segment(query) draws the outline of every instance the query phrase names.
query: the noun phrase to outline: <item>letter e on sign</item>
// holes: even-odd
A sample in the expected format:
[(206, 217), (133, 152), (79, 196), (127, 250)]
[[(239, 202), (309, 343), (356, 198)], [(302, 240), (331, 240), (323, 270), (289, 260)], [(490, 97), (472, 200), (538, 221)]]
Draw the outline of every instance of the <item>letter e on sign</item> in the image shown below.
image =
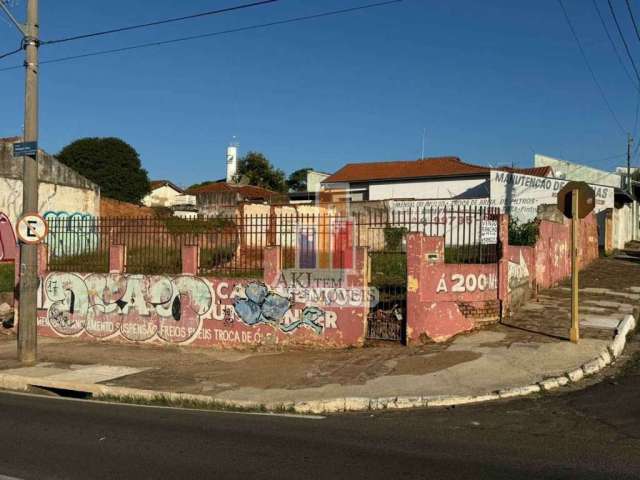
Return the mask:
[(21, 242), (27, 244), (37, 244), (42, 242), (46, 238), (48, 231), (48, 227), (47, 223), (43, 217), (37, 213), (28, 213), (21, 217), (18, 222), (16, 228), (18, 237)]

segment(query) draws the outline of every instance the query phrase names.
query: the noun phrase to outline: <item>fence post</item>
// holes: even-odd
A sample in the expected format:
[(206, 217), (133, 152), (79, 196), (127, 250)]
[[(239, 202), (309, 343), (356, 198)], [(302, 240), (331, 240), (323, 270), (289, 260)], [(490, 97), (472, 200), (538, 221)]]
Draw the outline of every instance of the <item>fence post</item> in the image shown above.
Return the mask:
[(275, 285), (280, 277), (282, 269), (282, 250), (280, 246), (276, 245), (268, 246), (264, 249), (263, 266), (263, 280), (266, 285)]
[(199, 265), (200, 249), (199, 245), (182, 245), (181, 248), (182, 270), (182, 274), (193, 275), (198, 275)]
[(126, 245), (110, 245), (109, 252), (109, 273), (124, 273), (126, 269)]

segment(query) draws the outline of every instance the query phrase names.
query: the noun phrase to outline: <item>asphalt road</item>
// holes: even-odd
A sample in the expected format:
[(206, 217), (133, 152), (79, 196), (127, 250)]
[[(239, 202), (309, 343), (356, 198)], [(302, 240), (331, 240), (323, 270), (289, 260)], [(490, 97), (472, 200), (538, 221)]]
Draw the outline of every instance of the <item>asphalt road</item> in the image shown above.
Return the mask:
[(481, 479), (554, 478), (640, 478), (640, 356), (619, 375), (580, 391), (540, 398), (438, 410), (331, 416), (322, 420), (111, 405), (0, 393), (0, 476), (25, 479), (150, 478), (297, 478), (384, 478)]

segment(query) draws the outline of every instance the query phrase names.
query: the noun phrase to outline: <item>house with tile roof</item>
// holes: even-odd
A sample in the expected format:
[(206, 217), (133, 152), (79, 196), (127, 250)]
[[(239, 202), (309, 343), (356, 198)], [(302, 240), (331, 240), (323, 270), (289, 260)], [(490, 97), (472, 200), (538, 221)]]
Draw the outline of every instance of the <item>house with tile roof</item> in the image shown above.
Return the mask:
[[(349, 192), (349, 198), (353, 201), (405, 199), (463, 199), (486, 198), (490, 195), (490, 180), (491, 168), (464, 162), (459, 157), (447, 156), (404, 161), (355, 163), (347, 164), (322, 182), (325, 191)], [(553, 172), (550, 167), (528, 168), (519, 168), (501, 167), (496, 170), (513, 173), (543, 177), (551, 176)]]
[(150, 184), (151, 189), (149, 194), (145, 196), (142, 200), (143, 205), (150, 207), (170, 207), (175, 197), (184, 194), (184, 190), (168, 180), (152, 180)]
[(274, 199), (282, 197), (282, 194), (262, 187), (257, 186), (237, 184), (224, 181), (219, 181), (191, 189), (186, 192), (189, 194), (195, 196), (198, 209), (200, 214), (207, 215), (216, 215), (219, 213), (234, 211), (237, 206), (243, 203), (253, 203), (264, 204), (269, 203)]

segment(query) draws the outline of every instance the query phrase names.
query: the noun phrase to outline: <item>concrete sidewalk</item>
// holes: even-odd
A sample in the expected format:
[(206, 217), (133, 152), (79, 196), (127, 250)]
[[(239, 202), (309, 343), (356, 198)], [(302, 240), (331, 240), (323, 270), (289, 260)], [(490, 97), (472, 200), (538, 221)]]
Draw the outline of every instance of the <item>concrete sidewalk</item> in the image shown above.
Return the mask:
[[(0, 377), (23, 380), (27, 385), (67, 388), (84, 388), (96, 394), (128, 396), (143, 390), (146, 396), (184, 394), (203, 401), (207, 399), (238, 405), (287, 406), (299, 411), (321, 411), (345, 409), (346, 399), (352, 399), (354, 407), (373, 408), (409, 406), (439, 404), (432, 399), (456, 397), (479, 400), (512, 396), (580, 380), (584, 374), (594, 373), (613, 359), (612, 342), (621, 321), (627, 316), (622, 337), (635, 323), (631, 314), (640, 299), (640, 264), (605, 259), (597, 262), (582, 275), (583, 339), (577, 346), (565, 340), (569, 325), (569, 291), (564, 286), (544, 292), (506, 323), (458, 337), (448, 344), (429, 344), (417, 347), (382, 345), (367, 348), (333, 351), (219, 351), (194, 348), (81, 342), (76, 340), (39, 338), (39, 366), (22, 369), (16, 359), (14, 335), (0, 335)], [(400, 398), (415, 400), (403, 403)]]

